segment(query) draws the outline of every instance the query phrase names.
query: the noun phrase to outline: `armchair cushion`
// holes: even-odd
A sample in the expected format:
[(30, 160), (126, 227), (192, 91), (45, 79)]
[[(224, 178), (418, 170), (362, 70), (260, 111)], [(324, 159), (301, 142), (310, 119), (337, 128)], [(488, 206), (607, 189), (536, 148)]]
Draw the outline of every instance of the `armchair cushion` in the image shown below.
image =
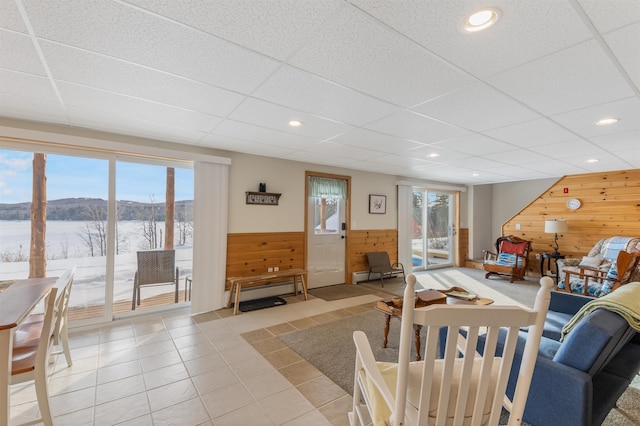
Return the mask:
[(618, 280), (617, 261), (614, 261), (608, 271), (602, 284), (601, 289), (604, 294), (610, 293), (616, 281)]

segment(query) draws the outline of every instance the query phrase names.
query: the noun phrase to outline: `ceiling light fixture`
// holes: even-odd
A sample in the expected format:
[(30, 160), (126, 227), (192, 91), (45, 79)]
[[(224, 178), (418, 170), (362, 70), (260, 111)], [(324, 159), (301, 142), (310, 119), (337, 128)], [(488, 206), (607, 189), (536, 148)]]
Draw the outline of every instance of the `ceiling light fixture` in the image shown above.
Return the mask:
[(430, 158), (435, 158), (440, 156), (440, 154), (438, 153), (431, 153), (426, 156)]
[(298, 127), (302, 126), (303, 123), (301, 121), (297, 120), (292, 120), (287, 124), (292, 127)]
[(586, 160), (586, 163), (597, 163), (598, 161), (598, 159), (593, 158), (591, 159)]
[(461, 22), (461, 29), (465, 32), (475, 32), (483, 30), (491, 26), (496, 23), (500, 16), (499, 10), (495, 8), (484, 8), (473, 13)]
[(617, 118), (612, 117), (608, 118), (605, 118), (600, 120), (595, 123), (598, 126), (602, 126), (611, 125), (616, 123), (621, 119)]
[(477, 177), (481, 175), (478, 173), (473, 173), (472, 175), (473, 177)]

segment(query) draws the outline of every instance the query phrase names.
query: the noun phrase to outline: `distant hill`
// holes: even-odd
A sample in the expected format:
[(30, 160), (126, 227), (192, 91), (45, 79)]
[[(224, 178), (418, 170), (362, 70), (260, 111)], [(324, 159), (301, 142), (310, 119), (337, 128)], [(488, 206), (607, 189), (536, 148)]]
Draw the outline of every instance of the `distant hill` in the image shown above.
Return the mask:
[[(47, 220), (87, 221), (92, 220), (106, 220), (107, 201), (102, 199), (88, 198), (66, 198), (68, 199), (50, 200), (47, 204)], [(164, 203), (144, 203), (132, 201), (118, 201), (117, 207), (119, 220), (148, 220), (155, 208), (155, 220), (164, 221)], [(25, 203), (5, 204), (0, 203), (0, 220), (29, 220), (31, 203), (26, 201)], [(187, 211), (187, 217), (191, 218), (193, 209), (193, 200), (176, 201), (175, 214), (176, 220), (181, 220), (183, 213)]]

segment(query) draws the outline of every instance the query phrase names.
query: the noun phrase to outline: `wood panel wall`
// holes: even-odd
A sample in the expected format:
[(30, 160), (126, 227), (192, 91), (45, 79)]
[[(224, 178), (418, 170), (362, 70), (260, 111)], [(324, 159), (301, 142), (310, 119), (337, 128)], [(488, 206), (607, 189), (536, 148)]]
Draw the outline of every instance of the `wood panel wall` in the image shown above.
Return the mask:
[[(306, 244), (304, 232), (277, 232), (273, 233), (242, 233), (228, 234), (227, 243), (226, 277), (258, 274), (267, 272), (269, 267), (279, 267), (280, 269), (305, 268), (305, 250)], [(346, 283), (351, 283), (351, 273), (369, 269), (365, 253), (373, 251), (387, 251), (392, 262), (397, 262), (397, 230), (393, 229), (386, 230), (366, 230), (350, 231), (348, 235)]]
[(267, 273), (269, 267), (277, 267), (281, 270), (297, 268), (305, 268), (305, 249), (306, 245), (304, 232), (276, 232), (272, 233), (243, 233), (227, 234), (227, 252), (226, 277), (251, 275)]
[(388, 229), (384, 230), (350, 230), (348, 237), (347, 283), (351, 283), (352, 272), (367, 271), (369, 268), (366, 256), (366, 252), (384, 251), (388, 252), (391, 262), (394, 263), (398, 261), (398, 233), (396, 229)]
[(466, 228), (459, 229), (459, 233), (457, 245), (458, 256), (457, 257), (457, 261), (455, 262), (456, 266), (460, 265), (464, 265), (468, 257), (469, 237), (469, 230), (470, 229)]
[[(563, 177), (517, 214), (503, 224), (502, 231), (503, 235), (513, 234), (531, 241), (533, 250), (530, 258), (529, 275), (539, 276), (539, 261), (534, 257), (537, 253), (553, 251), (554, 235), (544, 233), (544, 223), (546, 219), (566, 219), (569, 230), (558, 237), (559, 252), (567, 257), (580, 258), (588, 253), (591, 248), (602, 238), (614, 236), (640, 236), (640, 169), (576, 175)], [(572, 198), (581, 200), (581, 207), (577, 210), (570, 210), (565, 203)], [(518, 223), (521, 229), (515, 229)]]

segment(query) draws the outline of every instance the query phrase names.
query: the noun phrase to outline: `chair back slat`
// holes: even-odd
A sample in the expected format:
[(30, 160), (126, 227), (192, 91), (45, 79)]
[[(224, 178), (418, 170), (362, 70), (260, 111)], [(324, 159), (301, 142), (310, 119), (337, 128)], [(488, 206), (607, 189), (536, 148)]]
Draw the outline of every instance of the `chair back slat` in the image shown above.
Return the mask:
[(154, 250), (150, 251), (141, 251), (137, 252), (138, 268), (138, 285), (165, 283), (169, 283), (175, 281), (175, 250)]

